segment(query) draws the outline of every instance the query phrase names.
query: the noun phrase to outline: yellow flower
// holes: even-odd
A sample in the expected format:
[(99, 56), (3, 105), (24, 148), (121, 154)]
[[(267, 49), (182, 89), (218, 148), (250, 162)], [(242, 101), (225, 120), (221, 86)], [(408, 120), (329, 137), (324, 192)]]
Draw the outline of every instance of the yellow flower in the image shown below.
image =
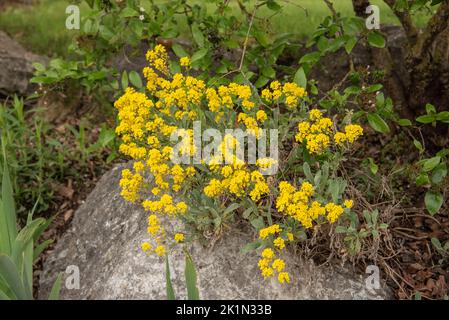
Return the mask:
[(314, 121), (317, 120), (318, 120), (322, 118), (322, 114), (320, 110), (316, 109), (311, 109), (313, 110), (310, 110), (309, 114), (310, 120)]
[(266, 258), (267, 259), (271, 260), (274, 256), (275, 255), (273, 250), (271, 248), (267, 248), (265, 249), (264, 249), (262, 253), (262, 257)]
[(275, 259), (272, 264), (272, 267), (278, 271), (279, 272), (283, 271), (285, 268), (285, 262), (281, 259)]
[(284, 282), (290, 283), (290, 277), (288, 273), (286, 272), (280, 272), (278, 276), (278, 280), (281, 284), (286, 283)]
[(334, 136), (335, 143), (340, 146), (344, 144), (345, 141), (346, 143), (347, 138), (345, 134), (341, 132), (337, 132)]
[(263, 269), (262, 270), (262, 275), (264, 278), (265, 279), (269, 278), (269, 277), (273, 276), (274, 272), (273, 274), (273, 269), (268, 267)]
[(145, 253), (151, 250), (152, 248), (151, 244), (149, 242), (145, 242), (143, 243), (142, 243), (141, 247), (142, 249)]
[(155, 249), (155, 253), (159, 256), (165, 256), (166, 252), (166, 250), (165, 246), (161, 245), (157, 246)]
[(289, 232), (288, 234), (287, 232), (287, 237), (289, 241), (293, 241), (294, 239), (294, 235), (293, 234)]
[(176, 233), (174, 236), (174, 240), (178, 243), (180, 243), (184, 241), (184, 234), (180, 233)]
[(259, 232), (259, 237), (262, 239), (266, 239), (269, 235), (278, 233), (282, 231), (282, 229), (276, 224), (274, 224), (270, 226), (262, 229)]
[(260, 110), (258, 112), (257, 110), (256, 117), (257, 121), (264, 122), (266, 119), (267, 121), (267, 116), (265, 112), (266, 111)]
[(345, 200), (344, 202), (344, 206), (347, 208), (349, 208), (349, 209), (353, 207), (353, 200)]
[(260, 259), (258, 263), (259, 268), (262, 270), (265, 268), (267, 268), (269, 265), (270, 260), (263, 258), (264, 259)]
[(183, 67), (189, 67), (190, 65), (190, 58), (188, 57), (184, 57), (180, 58), (180, 65)]
[(330, 223), (334, 223), (340, 216), (343, 212), (344, 211), (342, 207), (333, 203), (328, 203), (325, 207), (327, 214), (328, 212), (327, 218)]
[(359, 137), (363, 135), (363, 129), (361, 126), (357, 125), (350, 124), (345, 127), (345, 132), (348, 142), (352, 143)]
[(279, 248), (281, 251), (284, 247), (285, 249), (285, 242), (283, 238), (279, 237), (275, 239), (273, 243), (275, 247)]

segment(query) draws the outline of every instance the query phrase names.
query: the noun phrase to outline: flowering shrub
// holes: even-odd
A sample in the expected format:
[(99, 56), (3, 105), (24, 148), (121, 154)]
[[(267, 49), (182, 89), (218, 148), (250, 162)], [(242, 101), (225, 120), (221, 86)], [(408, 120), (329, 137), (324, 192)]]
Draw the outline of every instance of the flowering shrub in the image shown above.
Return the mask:
[[(337, 131), (335, 122), (324, 116), (322, 111), (308, 107), (311, 102), (304, 88), (293, 82), (272, 81), (260, 93), (249, 83), (229, 83), (217, 86), (191, 75), (189, 57), (180, 58), (184, 73), (171, 74), (168, 67), (168, 54), (163, 46), (158, 45), (146, 55), (149, 65), (142, 71), (146, 81), (146, 93), (130, 88), (115, 102), (119, 121), (116, 132), (122, 139), (120, 151), (134, 160), (133, 169), (123, 169), (120, 185), (124, 199), (142, 206), (148, 213), (148, 232), (150, 239), (141, 246), (145, 252), (165, 256), (172, 247), (179, 243), (188, 243), (204, 234), (213, 232), (217, 234), (238, 218), (248, 219), (259, 233), (259, 238), (247, 248), (262, 249), (259, 267), (264, 278), (276, 276), (280, 283), (289, 283), (291, 279), (281, 254), (288, 244), (293, 243), (315, 225), (337, 222), (342, 214), (349, 211), (353, 204), (352, 200), (341, 201), (345, 182), (329, 174), (332, 161), (332, 170), (336, 170), (342, 154), (364, 131), (357, 124), (345, 123), (342, 132)], [(194, 120), (203, 128), (232, 129), (233, 133), (220, 136), (212, 155), (208, 157), (197, 143)], [(238, 151), (251, 145), (251, 141), (260, 143), (266, 135), (267, 128), (276, 130), (282, 138), (280, 145), (277, 138), (269, 140), (269, 147), (281, 152), (281, 159), (270, 153), (269, 157), (259, 152), (254, 160)], [(169, 238), (161, 217), (183, 220), (183, 230), (178, 230), (173, 238)], [(276, 210), (282, 215), (273, 222), (272, 210)], [(247, 141), (238, 138), (237, 131), (246, 133)], [(319, 169), (313, 177), (310, 166)], [(297, 178), (298, 168), (302, 169), (303, 177)], [(290, 135), (297, 125), (296, 137)], [(298, 143), (291, 147), (295, 139)]]

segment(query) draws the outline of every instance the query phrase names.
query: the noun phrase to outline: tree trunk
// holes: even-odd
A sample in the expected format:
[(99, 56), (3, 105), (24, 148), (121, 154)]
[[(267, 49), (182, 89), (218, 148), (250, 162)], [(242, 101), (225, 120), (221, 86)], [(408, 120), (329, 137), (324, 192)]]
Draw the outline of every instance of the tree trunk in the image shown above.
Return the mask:
[[(374, 64), (377, 68), (385, 71), (386, 77), (384, 85), (389, 94), (395, 102), (397, 110), (402, 116), (412, 118), (424, 113), (424, 107), (427, 102), (435, 105), (437, 111), (449, 110), (449, 0), (445, 0), (439, 7), (436, 14), (432, 17), (424, 31), (419, 32), (414, 26), (410, 16), (407, 12), (395, 12), (401, 22), (408, 39), (408, 45), (406, 49), (406, 66), (409, 74), (405, 77), (401, 76), (391, 57), (388, 47), (383, 49), (372, 48), (371, 51)], [(370, 0), (352, 0), (354, 10), (357, 16), (366, 18), (365, 8), (370, 5)], [(384, 0), (393, 10), (395, 0)]]

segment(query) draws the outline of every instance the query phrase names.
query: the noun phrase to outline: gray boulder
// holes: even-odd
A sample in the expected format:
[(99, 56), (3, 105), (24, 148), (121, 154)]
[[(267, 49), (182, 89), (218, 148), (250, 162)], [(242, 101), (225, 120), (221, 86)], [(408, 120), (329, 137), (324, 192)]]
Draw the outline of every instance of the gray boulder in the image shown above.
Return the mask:
[(34, 70), (32, 63), (36, 62), (45, 63), (46, 59), (40, 56), (31, 53), (25, 50), (22, 46), (12, 39), (4, 32), (0, 30), (0, 94), (7, 95), (16, 94), (21, 95), (30, 94), (34, 87), (29, 82), (29, 81), (33, 74)]
[[(59, 241), (45, 263), (40, 279), (39, 299), (46, 299), (58, 273), (62, 271), (66, 278), (63, 282), (61, 299), (166, 299), (165, 288), (165, 264), (163, 259), (144, 254), (140, 249), (141, 242), (147, 239), (146, 228), (146, 213), (138, 207), (121, 200), (119, 187), (120, 171), (127, 165), (119, 165), (103, 176), (85, 202), (76, 212), (71, 227)], [(258, 256), (255, 252), (243, 254), (239, 250), (256, 236), (253, 231), (242, 226), (235, 226), (234, 230), (216, 242), (208, 249), (197, 243), (192, 244), (190, 252), (197, 268), (200, 295), (202, 299), (384, 299), (390, 297), (386, 288), (371, 292), (365, 286), (365, 275), (358, 275), (350, 270), (333, 267), (318, 267), (309, 261), (303, 261), (292, 254), (285, 252), (285, 259), (292, 277), (292, 284), (282, 285), (274, 281), (263, 281), (257, 268)], [(170, 261), (173, 285), (178, 298), (185, 299), (184, 268), (184, 256), (180, 249), (170, 254)], [(73, 267), (67, 269), (70, 265), (79, 268), (80, 284), (79, 289), (73, 288)]]

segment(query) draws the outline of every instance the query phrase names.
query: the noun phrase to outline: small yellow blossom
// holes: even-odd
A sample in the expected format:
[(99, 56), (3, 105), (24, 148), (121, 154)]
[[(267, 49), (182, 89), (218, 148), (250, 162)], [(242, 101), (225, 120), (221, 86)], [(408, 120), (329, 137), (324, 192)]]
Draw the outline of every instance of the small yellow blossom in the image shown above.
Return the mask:
[(184, 234), (180, 233), (176, 233), (174, 236), (174, 240), (178, 243), (180, 243), (184, 241)]

